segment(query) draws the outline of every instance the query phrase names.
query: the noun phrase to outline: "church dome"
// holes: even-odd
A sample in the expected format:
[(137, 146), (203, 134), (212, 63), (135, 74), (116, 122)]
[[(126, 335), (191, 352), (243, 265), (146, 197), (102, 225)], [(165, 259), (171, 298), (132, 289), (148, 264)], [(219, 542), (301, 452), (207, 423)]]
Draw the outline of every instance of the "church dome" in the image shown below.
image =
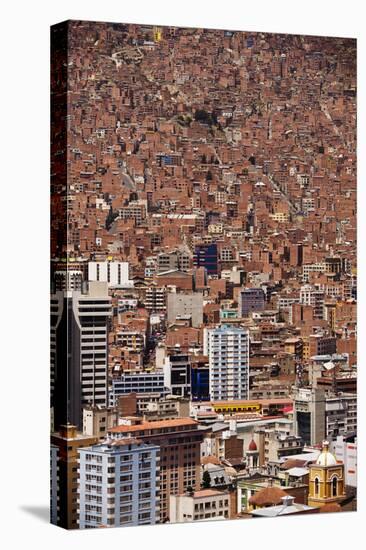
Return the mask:
[(252, 439), (248, 447), (248, 451), (257, 451), (257, 446), (254, 440), (255, 439)]
[(322, 466), (333, 466), (337, 464), (336, 458), (335, 457), (329, 450), (329, 442), (327, 441), (323, 441), (322, 451), (319, 456), (317, 460), (316, 464)]

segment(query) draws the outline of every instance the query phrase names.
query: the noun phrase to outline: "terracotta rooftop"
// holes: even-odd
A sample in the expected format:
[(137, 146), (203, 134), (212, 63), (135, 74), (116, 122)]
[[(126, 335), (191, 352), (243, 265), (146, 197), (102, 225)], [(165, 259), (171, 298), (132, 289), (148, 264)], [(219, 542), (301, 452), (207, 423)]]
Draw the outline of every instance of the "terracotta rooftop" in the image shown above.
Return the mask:
[(220, 465), (221, 463), (219, 459), (215, 456), (211, 455), (210, 455), (203, 457), (201, 460), (201, 464), (205, 465), (206, 464), (211, 464)]
[(289, 458), (282, 463), (280, 467), (281, 470), (286, 470), (297, 467), (302, 468), (306, 465), (308, 461), (304, 460), (297, 459), (293, 459)]
[(287, 496), (287, 493), (279, 487), (272, 486), (274, 487), (267, 487), (260, 490), (256, 493), (249, 499), (249, 504), (257, 506), (268, 506), (280, 504), (282, 503), (282, 497)]

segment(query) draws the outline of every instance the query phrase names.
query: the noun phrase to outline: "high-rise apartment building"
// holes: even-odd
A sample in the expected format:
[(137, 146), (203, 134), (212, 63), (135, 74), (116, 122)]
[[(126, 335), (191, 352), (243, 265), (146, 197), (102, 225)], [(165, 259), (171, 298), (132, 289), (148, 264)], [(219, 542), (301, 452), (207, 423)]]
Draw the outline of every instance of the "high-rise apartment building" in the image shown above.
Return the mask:
[(245, 399), (249, 399), (249, 331), (242, 328), (233, 327), (225, 325), (214, 329), (205, 329), (204, 334), (204, 353), (209, 357), (209, 388), (211, 400), (222, 400)]
[(159, 521), (159, 449), (157, 445), (146, 444), (135, 438), (127, 438), (108, 440), (100, 444), (85, 447), (79, 450), (79, 528), (91, 528), (101, 526), (111, 527), (153, 524)]
[(145, 443), (158, 445), (160, 449), (160, 522), (165, 522), (169, 520), (169, 496), (184, 493), (190, 486), (196, 491), (200, 486), (200, 447), (203, 440), (203, 433), (198, 426), (198, 422), (190, 418), (178, 418), (176, 419), (147, 422), (130, 426), (122, 425), (109, 430), (108, 435), (116, 439), (127, 437), (134, 437), (140, 439)]
[(82, 430), (82, 410), (85, 405), (107, 406), (108, 380), (108, 322), (111, 315), (111, 299), (108, 295), (107, 283), (91, 282), (80, 291), (59, 291), (51, 296), (51, 405), (54, 410), (54, 425), (56, 430), (63, 424), (72, 423)]

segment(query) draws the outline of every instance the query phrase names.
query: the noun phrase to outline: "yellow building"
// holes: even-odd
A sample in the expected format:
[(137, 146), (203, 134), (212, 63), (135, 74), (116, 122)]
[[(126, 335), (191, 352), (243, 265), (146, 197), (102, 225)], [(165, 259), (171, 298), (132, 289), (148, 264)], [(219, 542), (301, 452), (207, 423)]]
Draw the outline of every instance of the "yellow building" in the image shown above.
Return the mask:
[(161, 27), (154, 27), (153, 32), (154, 42), (160, 42), (162, 38), (162, 31)]
[(329, 445), (328, 441), (323, 441), (323, 448), (315, 464), (311, 465), (309, 471), (309, 487), (308, 506), (321, 507), (327, 504), (340, 502), (345, 498), (344, 473), (344, 467), (343, 463), (338, 463), (334, 455), (329, 452)]

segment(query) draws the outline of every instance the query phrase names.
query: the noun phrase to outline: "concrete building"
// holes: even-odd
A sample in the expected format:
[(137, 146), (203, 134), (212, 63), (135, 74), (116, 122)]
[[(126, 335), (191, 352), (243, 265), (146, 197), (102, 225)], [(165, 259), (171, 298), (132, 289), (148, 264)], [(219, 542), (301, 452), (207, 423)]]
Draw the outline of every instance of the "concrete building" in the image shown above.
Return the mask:
[(294, 411), (294, 426), (296, 435), (302, 438), (305, 445), (315, 445), (320, 443), (325, 437), (325, 413), (326, 405), (325, 394), (323, 389), (313, 388), (293, 387)]
[(185, 353), (180, 352), (179, 347), (177, 350), (173, 350), (166, 356), (163, 369), (164, 371), (164, 384), (170, 391), (174, 395), (184, 397), (189, 397), (191, 390), (191, 366), (190, 355)]
[(198, 491), (200, 484), (200, 447), (203, 437), (203, 433), (199, 428), (198, 422), (190, 418), (179, 418), (177, 419), (143, 423), (131, 426), (119, 426), (110, 430), (108, 434), (111, 438), (117, 439), (127, 437), (136, 437), (146, 443), (160, 445), (160, 521), (165, 522), (169, 520), (169, 496), (183, 493), (190, 487)]
[(129, 330), (124, 330), (116, 333), (116, 343), (123, 348), (127, 348), (129, 350), (134, 352), (139, 353), (143, 352), (145, 348), (146, 338), (145, 334), (136, 330), (135, 331)]
[(230, 493), (227, 491), (221, 491), (209, 488), (193, 492), (188, 492), (184, 494), (170, 496), (169, 513), (170, 523), (180, 523), (204, 520), (225, 518), (226, 519), (230, 518)]
[(54, 409), (54, 424), (56, 431), (61, 424), (71, 423), (82, 429), (82, 410), (84, 406), (91, 405), (105, 407), (108, 403), (107, 397), (108, 391), (108, 322), (111, 315), (111, 299), (108, 295), (107, 284), (102, 282), (91, 282), (81, 291), (60, 291), (51, 296), (51, 405)]
[(83, 434), (89, 436), (94, 436), (100, 439), (105, 437), (108, 429), (118, 425), (118, 410), (115, 408), (98, 407), (92, 406), (88, 406), (83, 409)]
[(108, 283), (108, 287), (133, 288), (133, 281), (129, 279), (129, 266), (128, 262), (109, 261), (99, 262), (93, 262), (88, 262), (88, 277), (89, 281), (99, 281)]
[(145, 306), (148, 311), (155, 312), (165, 312), (166, 308), (166, 298), (167, 292), (165, 287), (161, 287), (151, 286), (146, 289), (145, 300)]
[(160, 396), (165, 395), (170, 392), (165, 385), (164, 371), (150, 371), (125, 371), (118, 377), (112, 379), (109, 398), (109, 405), (112, 407), (117, 406), (119, 396), (131, 393), (141, 394), (158, 393)]
[(266, 429), (256, 429), (256, 437), (259, 454), (260, 465), (264, 465), (270, 462), (279, 460), (285, 456), (295, 455), (302, 452), (304, 446), (301, 437), (295, 435), (286, 430), (282, 430), (274, 428), (270, 428)]
[(177, 397), (177, 396), (170, 395), (165, 398), (160, 399), (159, 401), (147, 403), (146, 407), (143, 412), (143, 417), (144, 421), (148, 421), (167, 420), (177, 418), (189, 417), (190, 413), (190, 403), (189, 399)]
[(160, 484), (159, 471), (159, 449), (157, 445), (145, 444), (134, 438), (124, 438), (117, 440), (109, 440), (103, 443), (79, 449), (79, 488), (78, 492), (79, 508), (79, 528), (83, 529), (103, 526), (110, 527), (156, 524), (159, 520), (159, 488)]
[(240, 292), (239, 297), (239, 316), (244, 318), (249, 316), (252, 311), (263, 311), (265, 308), (265, 296), (264, 292), (262, 288), (246, 288)]
[(176, 251), (164, 252), (158, 254), (157, 259), (157, 273), (161, 273), (172, 270), (187, 271), (191, 268), (191, 257), (189, 253), (185, 251), (181, 250), (174, 250)]
[(185, 319), (190, 319), (190, 323), (192, 327), (198, 327), (202, 325), (203, 321), (203, 297), (201, 293), (168, 293), (167, 298), (167, 316), (168, 324), (173, 324), (176, 320)]
[(137, 226), (141, 224), (146, 217), (146, 213), (147, 205), (145, 200), (139, 200), (135, 201), (132, 201), (126, 206), (119, 208), (118, 213), (118, 219), (125, 220), (134, 220)]
[(331, 441), (341, 435), (345, 436), (350, 433), (357, 433), (357, 394), (352, 394), (340, 393), (337, 395), (330, 395), (326, 397), (326, 427), (325, 427), (327, 439)]
[(324, 308), (324, 304), (325, 300), (323, 291), (317, 289), (311, 285), (303, 285), (300, 290), (300, 304), (310, 306), (312, 306), (314, 319), (323, 320), (325, 313)]
[(208, 356), (209, 360), (209, 388), (211, 400), (224, 400), (245, 399), (249, 399), (249, 332), (245, 329), (227, 326), (225, 325), (215, 329), (204, 329), (204, 354)]
[(344, 463), (344, 469), (345, 485), (356, 488), (357, 486), (357, 438), (353, 435), (346, 436), (338, 435), (335, 441), (331, 442), (330, 447), (338, 463)]
[(84, 279), (84, 274), (83, 270), (76, 268), (67, 265), (63, 270), (59, 269), (54, 272), (53, 277), (55, 291), (77, 290), (81, 290)]
[(78, 528), (78, 515), (77, 492), (79, 478), (77, 468), (78, 453), (80, 449), (97, 443), (97, 437), (86, 436), (77, 431), (77, 427), (69, 424), (64, 426), (60, 426), (60, 430), (51, 434), (51, 444), (57, 449), (58, 463), (58, 492), (59, 504), (58, 525), (67, 529), (74, 529)]

